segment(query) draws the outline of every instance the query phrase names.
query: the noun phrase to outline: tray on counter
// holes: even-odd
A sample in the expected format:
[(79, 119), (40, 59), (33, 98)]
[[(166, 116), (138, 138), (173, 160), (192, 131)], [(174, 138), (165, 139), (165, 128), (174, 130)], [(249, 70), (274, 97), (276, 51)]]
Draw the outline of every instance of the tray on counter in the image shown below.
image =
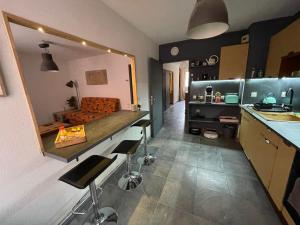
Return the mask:
[(84, 125), (77, 125), (79, 126), (67, 127), (69, 128), (60, 129), (55, 140), (55, 147), (57, 148), (61, 148), (65, 147), (82, 143), (87, 141)]

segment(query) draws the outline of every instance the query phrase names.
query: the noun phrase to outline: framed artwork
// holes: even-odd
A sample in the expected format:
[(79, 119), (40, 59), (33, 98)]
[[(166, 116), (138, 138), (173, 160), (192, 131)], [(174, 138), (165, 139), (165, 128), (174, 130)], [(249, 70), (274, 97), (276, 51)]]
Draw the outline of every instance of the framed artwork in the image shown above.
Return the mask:
[(92, 71), (86, 71), (86, 79), (87, 85), (104, 85), (108, 84), (107, 75), (107, 71), (105, 70), (94, 70)]
[(4, 84), (3, 79), (1, 72), (0, 73), (0, 96), (6, 96), (7, 94)]

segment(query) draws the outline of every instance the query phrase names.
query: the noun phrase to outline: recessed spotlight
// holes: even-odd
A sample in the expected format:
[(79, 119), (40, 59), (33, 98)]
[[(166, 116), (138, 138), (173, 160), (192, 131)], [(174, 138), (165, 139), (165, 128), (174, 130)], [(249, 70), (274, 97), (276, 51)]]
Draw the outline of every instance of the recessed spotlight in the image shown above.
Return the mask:
[(127, 57), (127, 54), (124, 54), (125, 57)]
[(84, 41), (80, 42), (82, 43), (82, 45), (86, 46), (88, 44)]
[(108, 49), (107, 52), (110, 53), (111, 53), (111, 49)]
[(41, 27), (40, 26), (37, 30), (42, 33), (45, 33), (44, 29)]

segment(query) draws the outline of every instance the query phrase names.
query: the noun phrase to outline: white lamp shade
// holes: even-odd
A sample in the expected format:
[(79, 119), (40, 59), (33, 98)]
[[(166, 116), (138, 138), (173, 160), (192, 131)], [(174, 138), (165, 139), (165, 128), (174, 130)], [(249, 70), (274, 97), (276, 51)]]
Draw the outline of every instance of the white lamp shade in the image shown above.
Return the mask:
[(187, 36), (192, 39), (204, 39), (214, 37), (219, 35), (227, 31), (229, 27), (228, 22), (228, 15), (226, 6), (223, 0), (197, 0), (197, 2), (191, 16), (189, 23), (187, 32)]

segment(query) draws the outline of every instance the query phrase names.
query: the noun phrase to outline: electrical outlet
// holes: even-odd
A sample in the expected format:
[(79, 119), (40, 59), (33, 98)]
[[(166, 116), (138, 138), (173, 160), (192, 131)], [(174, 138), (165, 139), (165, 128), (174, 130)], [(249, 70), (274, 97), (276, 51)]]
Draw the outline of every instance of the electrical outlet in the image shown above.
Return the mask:
[(252, 98), (256, 98), (257, 96), (257, 92), (251, 92), (251, 96)]
[(281, 94), (282, 99), (283, 98), (286, 97), (286, 91), (283, 91)]

